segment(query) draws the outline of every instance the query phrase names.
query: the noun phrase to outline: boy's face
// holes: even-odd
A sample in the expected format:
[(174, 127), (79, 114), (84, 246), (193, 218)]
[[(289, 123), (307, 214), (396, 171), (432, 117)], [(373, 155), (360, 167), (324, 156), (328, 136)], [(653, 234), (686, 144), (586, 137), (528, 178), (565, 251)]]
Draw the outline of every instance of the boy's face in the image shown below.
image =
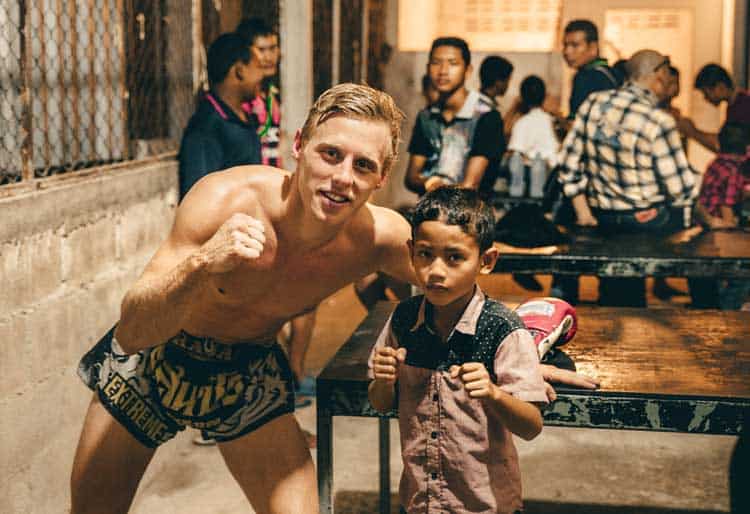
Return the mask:
[(298, 161), (297, 171), (299, 191), (306, 209), (318, 220), (338, 224), (346, 221), (368, 200), (371, 193), (382, 185), (386, 172), (385, 166), (392, 139), (389, 127), (384, 122), (337, 115), (328, 119), (313, 130), (309, 139), (303, 145), (298, 131), (292, 152)]
[(278, 39), (278, 35), (265, 35), (256, 37), (251, 48), (255, 58), (263, 72), (265, 78), (276, 74), (280, 55)]
[(435, 89), (440, 95), (449, 95), (463, 86), (471, 69), (465, 62), (460, 49), (452, 46), (439, 46), (432, 52), (428, 65), (428, 74)]
[(409, 242), (413, 266), (416, 272), (418, 284), (424, 290), (426, 299), (435, 306), (447, 306), (453, 303), (468, 300), (473, 293), (477, 274), (491, 272), (497, 257), (497, 252), (493, 247), (480, 255), (479, 247), (476, 238), (464, 232), (460, 226), (447, 224), (439, 221), (425, 221), (420, 224), (414, 234), (414, 240)]

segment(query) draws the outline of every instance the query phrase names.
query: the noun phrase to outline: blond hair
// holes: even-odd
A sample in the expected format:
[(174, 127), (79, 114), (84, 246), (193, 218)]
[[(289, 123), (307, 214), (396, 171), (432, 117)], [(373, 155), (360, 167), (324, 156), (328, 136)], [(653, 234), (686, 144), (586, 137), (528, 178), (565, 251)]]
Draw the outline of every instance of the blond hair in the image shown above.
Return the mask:
[(384, 122), (390, 128), (391, 138), (391, 150), (384, 163), (384, 171), (388, 171), (396, 160), (400, 140), (401, 124), (406, 116), (396, 105), (391, 96), (384, 92), (365, 85), (350, 83), (343, 83), (332, 87), (321, 94), (311, 108), (300, 134), (300, 142), (303, 147), (311, 137), (314, 129), (332, 117), (340, 115), (368, 120)]

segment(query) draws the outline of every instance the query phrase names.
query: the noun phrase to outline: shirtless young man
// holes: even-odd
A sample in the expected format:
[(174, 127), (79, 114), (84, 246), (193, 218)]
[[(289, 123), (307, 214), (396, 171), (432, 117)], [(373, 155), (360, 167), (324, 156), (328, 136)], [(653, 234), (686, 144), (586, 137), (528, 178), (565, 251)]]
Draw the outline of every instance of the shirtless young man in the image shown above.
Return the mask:
[(82, 359), (80, 374), (95, 393), (86, 417), (72, 471), (72, 513), (127, 513), (139, 482), (157, 447), (187, 425), (202, 429), (216, 439), (228, 467), (257, 513), (318, 513), (315, 473), (309, 450), (293, 414), (292, 376), (285, 358), (273, 340), (283, 322), (310, 309), (337, 290), (367, 274), (380, 270), (404, 281), (415, 282), (406, 243), (410, 236), (409, 224), (396, 212), (366, 203), (371, 193), (382, 185), (395, 158), (403, 116), (388, 95), (361, 85), (341, 84), (320, 95), (295, 139), (294, 152), (298, 162), (295, 174), (283, 174), (272, 168), (250, 165), (212, 174), (197, 183), (178, 208), (172, 232), (123, 300), (121, 318), (113, 337), (105, 338)]

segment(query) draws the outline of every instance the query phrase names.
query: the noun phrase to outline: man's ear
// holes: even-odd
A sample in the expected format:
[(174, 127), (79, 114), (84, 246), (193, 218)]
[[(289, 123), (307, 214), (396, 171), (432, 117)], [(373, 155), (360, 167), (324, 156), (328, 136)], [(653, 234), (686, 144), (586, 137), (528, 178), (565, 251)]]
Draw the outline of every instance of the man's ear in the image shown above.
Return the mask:
[(238, 61), (234, 63), (230, 69), (230, 72), (238, 82), (242, 82), (244, 75), (246, 71), (244, 68), (242, 61)]
[(488, 274), (492, 272), (495, 266), (496, 261), (499, 257), (499, 251), (496, 247), (492, 246), (484, 252), (481, 256), (481, 263), (480, 274)]
[(411, 259), (413, 260), (414, 252), (414, 243), (412, 239), (410, 239), (407, 241), (407, 245), (409, 249), (409, 254)]
[(389, 170), (383, 170), (382, 169), (381, 174), (380, 178), (375, 187), (375, 189), (379, 189), (383, 187), (387, 182), (389, 174)]
[(295, 133), (292, 149), (293, 158), (298, 159), (301, 152), (302, 147), (301, 140), (301, 129), (297, 129)]

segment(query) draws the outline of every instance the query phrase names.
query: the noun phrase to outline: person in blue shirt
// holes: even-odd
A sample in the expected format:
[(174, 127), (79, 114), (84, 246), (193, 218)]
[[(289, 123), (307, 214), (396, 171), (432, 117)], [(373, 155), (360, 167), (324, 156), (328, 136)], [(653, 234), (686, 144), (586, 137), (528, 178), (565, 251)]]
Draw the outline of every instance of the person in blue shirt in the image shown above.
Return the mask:
[(218, 37), (210, 47), (207, 54), (207, 64), (210, 89), (201, 99), (183, 134), (178, 156), (179, 164), (179, 189), (181, 200), (195, 183), (209, 173), (240, 165), (261, 164), (261, 150), (255, 117), (243, 110), (242, 105), (253, 99), (264, 76), (264, 71), (252, 49), (241, 35), (228, 33)]

